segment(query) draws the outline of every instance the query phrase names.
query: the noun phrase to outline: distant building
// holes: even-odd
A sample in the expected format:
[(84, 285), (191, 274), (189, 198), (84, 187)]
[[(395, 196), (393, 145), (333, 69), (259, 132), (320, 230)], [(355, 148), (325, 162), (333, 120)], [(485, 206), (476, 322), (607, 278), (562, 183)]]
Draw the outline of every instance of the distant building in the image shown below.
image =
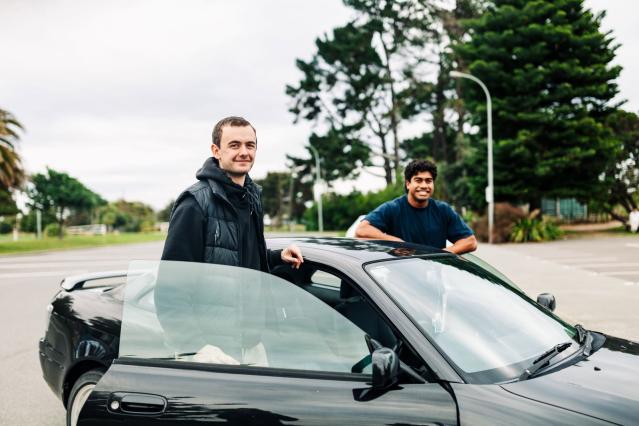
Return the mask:
[(579, 203), (575, 198), (557, 198), (553, 199), (547, 198), (543, 198), (541, 205), (541, 211), (543, 215), (554, 216), (559, 219), (563, 219), (571, 221), (578, 220), (586, 220), (588, 216), (588, 212), (587, 205)]

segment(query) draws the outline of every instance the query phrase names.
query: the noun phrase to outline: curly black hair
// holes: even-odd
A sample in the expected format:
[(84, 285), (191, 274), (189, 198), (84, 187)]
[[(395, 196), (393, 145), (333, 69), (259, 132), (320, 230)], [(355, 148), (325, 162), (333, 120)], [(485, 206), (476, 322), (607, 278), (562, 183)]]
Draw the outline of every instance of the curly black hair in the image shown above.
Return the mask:
[(405, 178), (405, 181), (411, 181), (412, 177), (422, 172), (430, 172), (434, 181), (437, 177), (437, 167), (434, 162), (427, 160), (413, 160), (406, 166), (404, 174)]

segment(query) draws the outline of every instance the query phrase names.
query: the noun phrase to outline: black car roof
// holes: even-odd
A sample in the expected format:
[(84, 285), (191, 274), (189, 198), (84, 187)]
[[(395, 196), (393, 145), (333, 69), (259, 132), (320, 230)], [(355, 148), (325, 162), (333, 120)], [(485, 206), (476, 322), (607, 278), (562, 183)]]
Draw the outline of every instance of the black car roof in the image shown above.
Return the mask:
[(402, 257), (444, 255), (454, 256), (452, 253), (433, 247), (413, 243), (375, 240), (329, 237), (283, 237), (279, 238), (271, 238), (267, 239), (267, 244), (272, 248), (283, 248), (290, 244), (295, 244), (301, 247), (310, 247), (330, 252), (340, 256), (347, 256), (357, 258), (362, 262), (366, 262), (378, 260), (385, 260)]

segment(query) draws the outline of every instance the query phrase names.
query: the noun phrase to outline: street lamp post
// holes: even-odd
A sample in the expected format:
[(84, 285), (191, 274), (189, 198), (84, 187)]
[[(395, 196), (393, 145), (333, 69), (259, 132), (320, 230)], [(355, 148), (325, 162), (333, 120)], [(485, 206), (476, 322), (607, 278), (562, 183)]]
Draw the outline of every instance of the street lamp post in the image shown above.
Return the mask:
[(487, 134), (488, 156), (488, 184), (485, 195), (488, 206), (488, 221), (489, 243), (493, 244), (494, 211), (494, 194), (493, 171), (493, 147), (492, 124), (492, 103), (490, 94), (487, 87), (481, 80), (474, 76), (469, 74), (456, 71), (451, 71), (450, 76), (454, 78), (465, 78), (473, 81), (480, 85), (484, 92), (486, 97), (487, 111)]
[(317, 190), (318, 198), (318, 220), (319, 232), (323, 232), (323, 216), (322, 195), (321, 186), (320, 188), (321, 183), (320, 164), (320, 158), (316, 148), (309, 144), (309, 146), (314, 156), (316, 165), (316, 177), (315, 182)]

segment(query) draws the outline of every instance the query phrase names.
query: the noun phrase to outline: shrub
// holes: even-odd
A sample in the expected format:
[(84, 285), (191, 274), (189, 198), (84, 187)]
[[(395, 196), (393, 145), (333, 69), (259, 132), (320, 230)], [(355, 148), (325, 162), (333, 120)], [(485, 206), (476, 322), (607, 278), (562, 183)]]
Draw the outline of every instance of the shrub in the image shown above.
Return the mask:
[(510, 237), (511, 241), (520, 243), (525, 242), (535, 242), (555, 240), (562, 236), (562, 232), (555, 223), (547, 220), (543, 220), (533, 216), (520, 219), (517, 223), (514, 224)]
[[(525, 212), (520, 208), (504, 202), (495, 204), (495, 218), (493, 232), (493, 243), (502, 243), (510, 241), (511, 234), (514, 224), (526, 216)], [(484, 215), (479, 219), (469, 223), (473, 229), (478, 240), (483, 241), (488, 241), (488, 223), (487, 216)]]
[(0, 221), (0, 234), (7, 234), (12, 232), (13, 228), (13, 227), (10, 223), (2, 221), (1, 223)]
[[(51, 223), (46, 226), (44, 230), (44, 235), (48, 237), (56, 237), (60, 236), (60, 228), (58, 224), (56, 223)], [(63, 237), (66, 233), (63, 228), (62, 233)]]

